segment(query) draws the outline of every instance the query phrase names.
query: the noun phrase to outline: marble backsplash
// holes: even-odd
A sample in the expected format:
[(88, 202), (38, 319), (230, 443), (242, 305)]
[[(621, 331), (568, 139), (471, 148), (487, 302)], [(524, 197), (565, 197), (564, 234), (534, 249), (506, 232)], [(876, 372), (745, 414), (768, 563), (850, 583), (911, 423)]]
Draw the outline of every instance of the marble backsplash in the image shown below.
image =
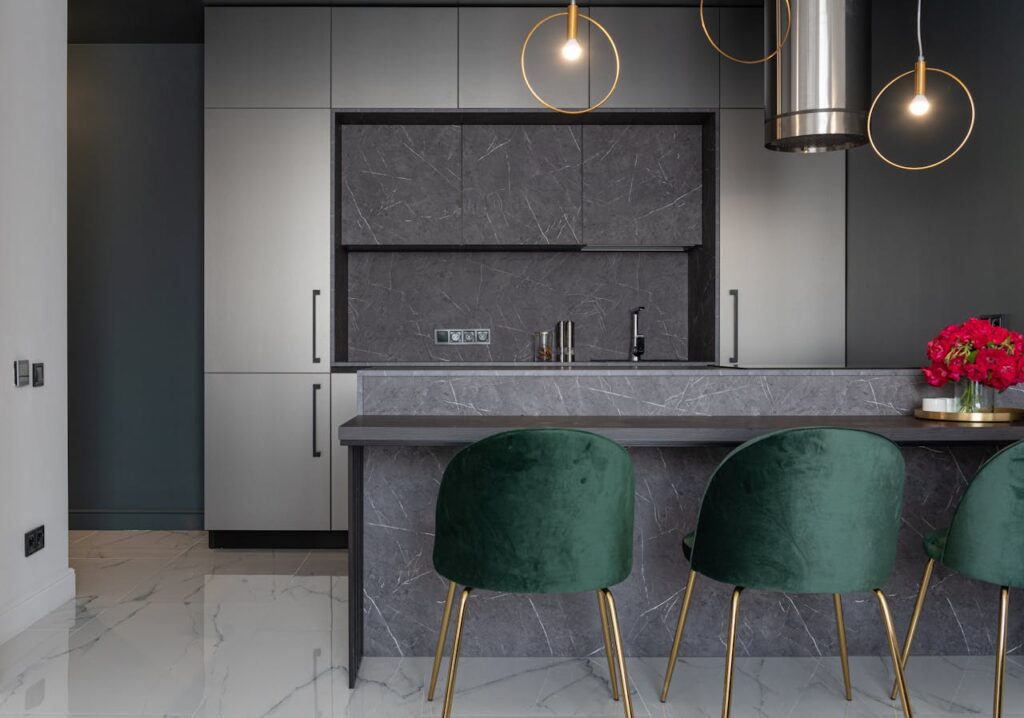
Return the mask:
[[(581, 358), (628, 358), (632, 307), (645, 305), (641, 328), (647, 337), (647, 356), (668, 359), (688, 358), (687, 254), (677, 253), (458, 252), (352, 252), (348, 258), (348, 361), (529, 361), (532, 355), (532, 334), (539, 330), (552, 330), (559, 319), (575, 321), (577, 355)], [(487, 328), (491, 330), (491, 345), (435, 345), (434, 328)]]

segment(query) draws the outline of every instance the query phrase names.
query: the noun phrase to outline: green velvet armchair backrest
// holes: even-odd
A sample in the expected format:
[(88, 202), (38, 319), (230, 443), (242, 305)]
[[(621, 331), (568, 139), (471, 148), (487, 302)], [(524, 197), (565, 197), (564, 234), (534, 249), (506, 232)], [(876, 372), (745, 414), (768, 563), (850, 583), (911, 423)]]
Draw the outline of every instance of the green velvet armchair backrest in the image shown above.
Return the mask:
[(436, 533), (433, 556), (435, 569), (443, 576), (464, 586), (513, 593), (567, 593), (589, 591), (618, 584), (630, 574), (632, 563), (634, 500), (634, 480), (631, 459), (621, 445), (593, 433), (561, 429), (531, 429), (506, 432), (479, 441), (459, 452), (448, 465), (443, 477), (436, 505)]
[(968, 488), (957, 509), (950, 527), (941, 561), (945, 565), (967, 576), (1002, 586), (1024, 587), (1024, 442), (1017, 442), (994, 455), (983, 465)]
[(795, 593), (842, 593), (870, 590), (882, 586), (893, 572), (905, 474), (903, 457), (897, 447), (884, 437), (864, 431), (832, 428), (800, 428), (773, 433), (748, 442), (731, 453), (715, 471), (702, 500), (691, 557), (692, 569), (723, 583), (750, 588)]

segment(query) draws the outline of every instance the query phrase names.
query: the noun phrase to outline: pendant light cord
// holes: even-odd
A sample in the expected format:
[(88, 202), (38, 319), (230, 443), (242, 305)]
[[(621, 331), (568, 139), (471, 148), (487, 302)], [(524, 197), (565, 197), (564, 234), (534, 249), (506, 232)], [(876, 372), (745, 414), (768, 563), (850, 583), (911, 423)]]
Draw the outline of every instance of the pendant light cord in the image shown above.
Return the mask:
[(923, 46), (922, 42), (921, 25), (922, 4), (923, 0), (918, 0), (917, 15), (917, 37), (919, 49), (919, 60), (924, 60)]

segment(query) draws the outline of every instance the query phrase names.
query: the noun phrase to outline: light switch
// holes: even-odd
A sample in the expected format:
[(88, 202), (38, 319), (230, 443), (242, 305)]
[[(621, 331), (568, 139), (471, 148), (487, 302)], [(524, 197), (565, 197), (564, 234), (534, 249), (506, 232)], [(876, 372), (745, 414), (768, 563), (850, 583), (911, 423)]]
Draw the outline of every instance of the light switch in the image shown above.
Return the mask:
[(40, 387), (44, 385), (44, 363), (32, 363), (32, 387)]
[(29, 385), (30, 377), (30, 364), (28, 360), (16, 360), (14, 363), (14, 383), (16, 387), (23, 387)]

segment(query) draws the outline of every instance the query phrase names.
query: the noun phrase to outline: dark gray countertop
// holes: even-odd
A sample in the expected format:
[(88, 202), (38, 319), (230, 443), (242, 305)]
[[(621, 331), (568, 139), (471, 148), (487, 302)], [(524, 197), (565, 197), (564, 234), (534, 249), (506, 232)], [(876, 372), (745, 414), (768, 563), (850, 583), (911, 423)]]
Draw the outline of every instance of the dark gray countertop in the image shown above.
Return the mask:
[(521, 428), (553, 427), (579, 429), (601, 434), (626, 446), (671, 447), (739, 444), (773, 431), (795, 427), (822, 426), (859, 429), (876, 432), (898, 443), (922, 444), (1005, 443), (1024, 439), (1024, 423), (975, 424), (956, 422), (923, 421), (909, 416), (557, 416), (368, 416), (361, 415), (339, 426), (338, 434), (341, 445), (455, 446), (468, 444), (499, 432)]

